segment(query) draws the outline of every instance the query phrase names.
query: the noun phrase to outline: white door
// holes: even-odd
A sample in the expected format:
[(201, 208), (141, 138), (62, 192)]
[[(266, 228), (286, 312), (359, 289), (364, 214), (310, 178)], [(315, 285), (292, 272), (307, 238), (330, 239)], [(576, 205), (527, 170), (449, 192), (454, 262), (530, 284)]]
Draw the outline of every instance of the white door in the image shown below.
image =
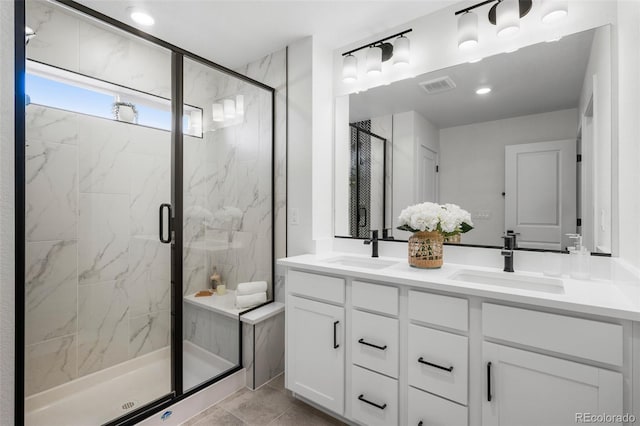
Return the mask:
[(286, 317), (287, 327), (287, 382), (290, 390), (326, 408), (339, 414), (344, 414), (344, 380), (345, 372), (344, 349), (344, 308), (289, 295), (287, 299), (287, 313)]
[(418, 198), (417, 202), (437, 202), (438, 197), (437, 188), (437, 153), (424, 146), (420, 145), (420, 149), (418, 173), (419, 173)]
[(623, 387), (622, 374), (607, 370), (491, 343), (484, 342), (483, 347), (483, 364), (485, 371), (483, 398), (483, 426), (574, 426), (580, 422), (576, 421), (580, 413), (605, 413), (613, 415), (622, 414)]
[(505, 146), (505, 231), (512, 230), (518, 235), (517, 240), (518, 247), (559, 250), (566, 247), (568, 242), (565, 233), (576, 233), (576, 143), (574, 139)]

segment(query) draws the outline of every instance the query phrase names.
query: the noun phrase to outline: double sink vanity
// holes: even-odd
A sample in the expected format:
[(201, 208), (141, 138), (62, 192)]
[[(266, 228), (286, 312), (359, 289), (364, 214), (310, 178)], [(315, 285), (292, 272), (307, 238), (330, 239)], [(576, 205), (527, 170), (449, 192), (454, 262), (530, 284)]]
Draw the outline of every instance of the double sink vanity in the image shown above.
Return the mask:
[(640, 298), (629, 293), (620, 280), (554, 278), (531, 272), (506, 273), (497, 268), (449, 263), (434, 271), (411, 268), (404, 259), (387, 257), (372, 258), (355, 254), (332, 253), (321, 255), (302, 255), (277, 261), (286, 271), (286, 387), (297, 396), (351, 423), (369, 425), (573, 425), (582, 413), (616, 416), (638, 410), (638, 389), (633, 390), (640, 366), (633, 355), (640, 318)]

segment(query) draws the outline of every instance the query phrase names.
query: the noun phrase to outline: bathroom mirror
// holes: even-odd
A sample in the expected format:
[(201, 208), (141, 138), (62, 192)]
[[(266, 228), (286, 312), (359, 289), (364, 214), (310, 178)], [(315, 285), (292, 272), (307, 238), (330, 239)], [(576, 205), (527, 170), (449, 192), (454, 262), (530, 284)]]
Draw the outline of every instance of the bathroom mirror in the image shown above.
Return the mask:
[(407, 206), (426, 201), (457, 204), (471, 213), (475, 228), (462, 236), (460, 244), (499, 247), (505, 232), (515, 232), (518, 248), (558, 251), (573, 244), (566, 234), (581, 234), (588, 249), (593, 252), (611, 253), (611, 152), (612, 130), (611, 38), (609, 25), (554, 40), (421, 75), (336, 99), (335, 174), (335, 234), (340, 237), (363, 238), (376, 228), (389, 239), (404, 241), (411, 234), (396, 229), (399, 213)]

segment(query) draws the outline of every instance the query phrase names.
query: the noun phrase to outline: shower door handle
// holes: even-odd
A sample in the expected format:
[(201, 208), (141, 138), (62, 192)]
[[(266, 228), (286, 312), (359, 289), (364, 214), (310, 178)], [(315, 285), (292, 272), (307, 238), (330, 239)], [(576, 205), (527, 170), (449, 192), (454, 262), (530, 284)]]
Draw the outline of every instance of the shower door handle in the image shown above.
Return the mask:
[[(171, 227), (172, 221), (172, 212), (171, 205), (166, 203), (162, 203), (159, 208), (159, 238), (160, 242), (167, 244), (171, 242), (171, 237), (172, 231)], [(164, 211), (167, 210), (169, 219), (168, 222), (168, 235), (165, 239), (164, 234)]]

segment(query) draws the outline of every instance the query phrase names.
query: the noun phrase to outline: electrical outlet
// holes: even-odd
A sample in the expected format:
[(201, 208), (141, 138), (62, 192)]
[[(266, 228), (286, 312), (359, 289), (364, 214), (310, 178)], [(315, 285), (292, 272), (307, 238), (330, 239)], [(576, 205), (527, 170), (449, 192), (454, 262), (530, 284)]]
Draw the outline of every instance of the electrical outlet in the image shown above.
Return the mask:
[(291, 208), (290, 211), (290, 224), (293, 225), (299, 225), (299, 209), (297, 208)]

